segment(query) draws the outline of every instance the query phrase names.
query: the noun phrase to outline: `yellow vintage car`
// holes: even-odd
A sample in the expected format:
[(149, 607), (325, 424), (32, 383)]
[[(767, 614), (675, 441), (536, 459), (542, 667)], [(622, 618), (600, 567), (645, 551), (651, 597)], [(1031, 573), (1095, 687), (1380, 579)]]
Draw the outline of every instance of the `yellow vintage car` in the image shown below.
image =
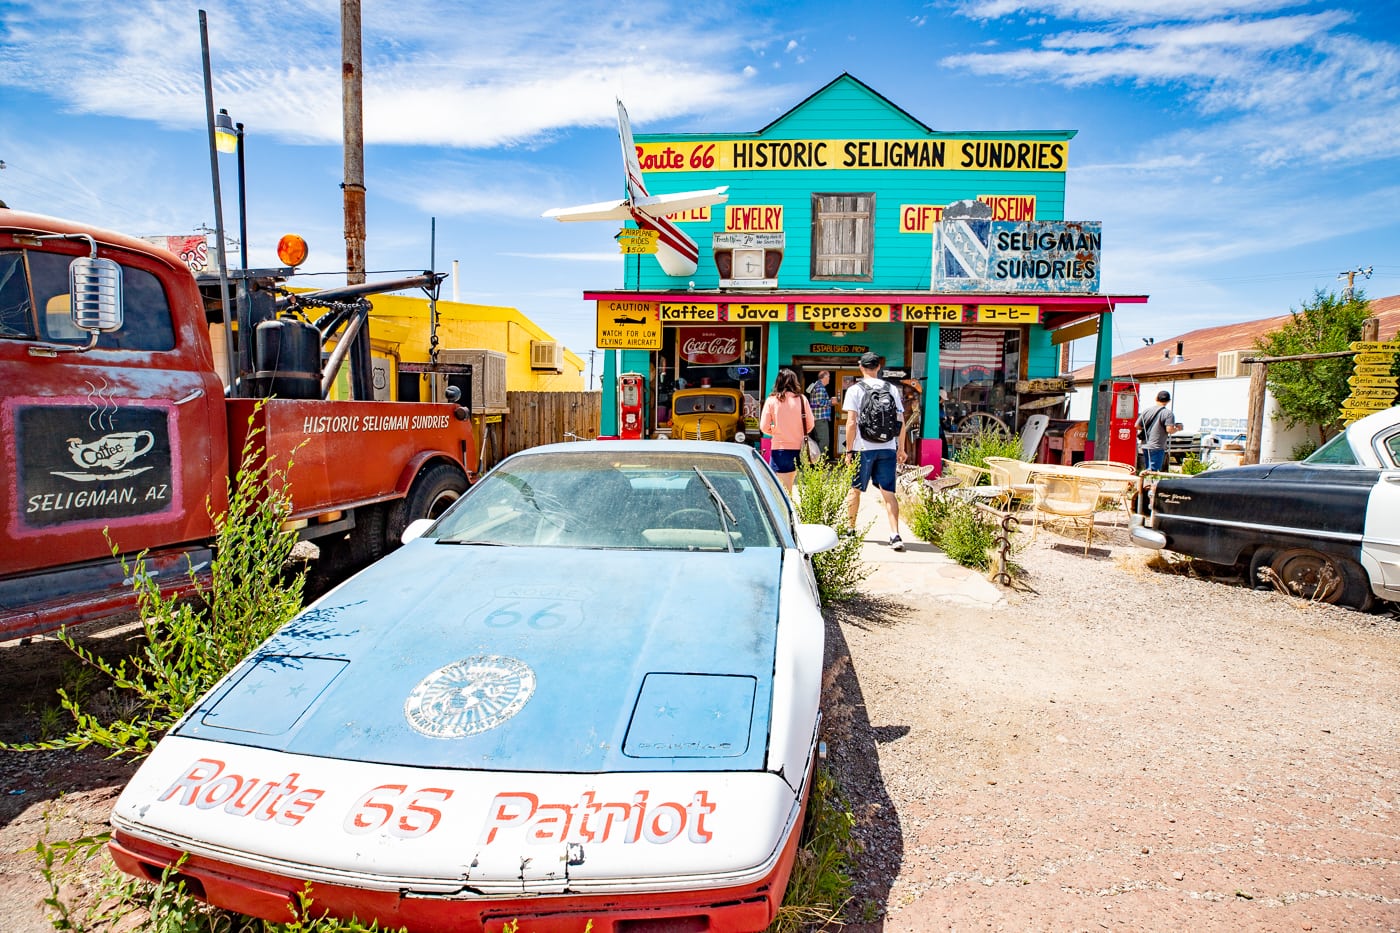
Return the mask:
[(736, 388), (699, 387), (677, 390), (672, 397), (672, 419), (671, 438), (679, 440), (746, 441), (742, 393)]

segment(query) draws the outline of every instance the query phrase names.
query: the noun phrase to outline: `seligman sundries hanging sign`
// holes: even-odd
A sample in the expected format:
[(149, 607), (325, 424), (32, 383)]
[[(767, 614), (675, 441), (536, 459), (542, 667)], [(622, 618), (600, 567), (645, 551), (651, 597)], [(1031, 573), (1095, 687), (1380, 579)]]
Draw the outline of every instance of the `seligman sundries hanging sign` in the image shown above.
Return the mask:
[(1097, 221), (992, 221), (990, 209), (982, 203), (965, 201), (949, 206), (933, 237), (932, 290), (936, 293), (960, 292), (1097, 294), (1100, 284), (1101, 223)]

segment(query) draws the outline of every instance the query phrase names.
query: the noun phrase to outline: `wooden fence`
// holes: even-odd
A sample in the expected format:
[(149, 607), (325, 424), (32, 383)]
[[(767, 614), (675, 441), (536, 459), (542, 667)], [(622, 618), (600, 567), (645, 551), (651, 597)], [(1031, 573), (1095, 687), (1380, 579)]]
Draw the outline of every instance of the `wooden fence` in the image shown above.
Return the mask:
[(602, 396), (600, 392), (531, 392), (518, 391), (506, 393), (509, 412), (504, 416), (505, 453), (514, 453), (534, 446), (570, 440), (566, 435), (571, 433), (585, 439), (592, 439), (599, 434)]

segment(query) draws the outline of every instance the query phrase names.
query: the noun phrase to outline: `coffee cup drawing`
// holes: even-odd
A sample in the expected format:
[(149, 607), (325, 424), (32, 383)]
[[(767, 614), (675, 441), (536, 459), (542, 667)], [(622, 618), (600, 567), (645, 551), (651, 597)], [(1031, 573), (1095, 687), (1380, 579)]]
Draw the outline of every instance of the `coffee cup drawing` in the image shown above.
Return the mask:
[(135, 432), (124, 432), (109, 434), (92, 442), (84, 443), (78, 438), (67, 439), (69, 454), (76, 464), (85, 468), (98, 467), (115, 471), (119, 470), (151, 449), (155, 440), (151, 431), (144, 430)]

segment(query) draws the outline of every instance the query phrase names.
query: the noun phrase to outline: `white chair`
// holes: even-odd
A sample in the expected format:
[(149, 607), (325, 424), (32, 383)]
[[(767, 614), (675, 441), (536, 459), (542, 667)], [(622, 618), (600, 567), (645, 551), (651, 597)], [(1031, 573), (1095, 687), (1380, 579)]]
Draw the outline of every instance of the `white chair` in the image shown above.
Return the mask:
[(1022, 429), (1020, 459), (1027, 462), (1034, 462), (1041, 442), (1050, 419), (1048, 415), (1042, 414), (1036, 414), (1028, 417)]

